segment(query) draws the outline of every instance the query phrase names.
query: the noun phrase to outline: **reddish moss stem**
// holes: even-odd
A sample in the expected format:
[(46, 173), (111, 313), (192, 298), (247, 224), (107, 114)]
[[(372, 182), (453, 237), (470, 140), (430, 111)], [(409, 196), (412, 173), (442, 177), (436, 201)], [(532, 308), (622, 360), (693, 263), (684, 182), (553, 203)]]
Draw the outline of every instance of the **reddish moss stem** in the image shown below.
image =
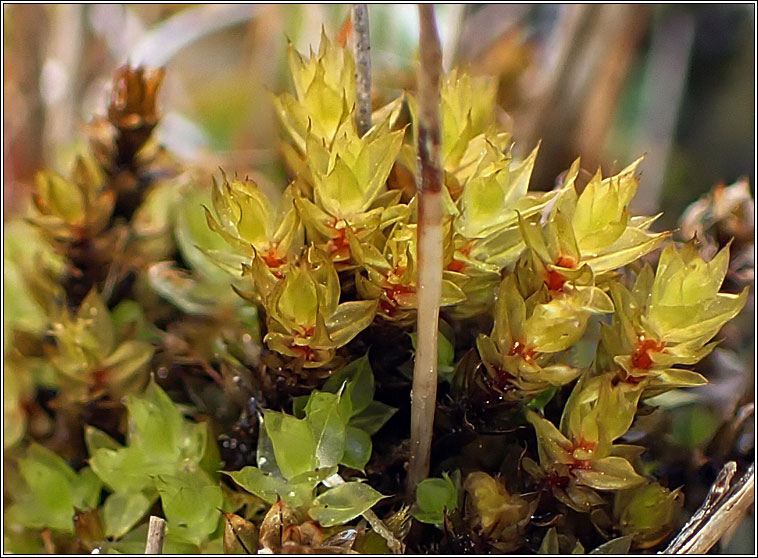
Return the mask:
[(407, 489), (409, 497), (413, 498), (418, 483), (428, 476), (437, 387), (437, 347), (439, 308), (441, 295), (443, 262), (442, 245), (442, 175), (440, 151), (440, 81), (442, 70), (441, 48), (432, 5), (419, 5), (420, 29), (420, 68), (418, 76), (419, 106), (418, 147), (419, 174), (418, 193), (419, 197), (418, 216), (418, 285), (417, 348), (412, 389), (411, 446)]

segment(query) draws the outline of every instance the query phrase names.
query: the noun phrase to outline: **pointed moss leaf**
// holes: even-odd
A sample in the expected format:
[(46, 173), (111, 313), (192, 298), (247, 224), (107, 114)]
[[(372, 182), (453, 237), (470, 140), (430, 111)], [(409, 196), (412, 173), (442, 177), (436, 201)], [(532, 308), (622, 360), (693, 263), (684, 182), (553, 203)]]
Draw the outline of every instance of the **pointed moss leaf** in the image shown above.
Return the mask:
[(286, 489), (280, 493), (282, 500), (290, 506), (297, 509), (304, 509), (312, 503), (314, 496), (314, 489), (323, 481), (337, 473), (338, 467), (330, 467), (322, 468), (297, 475), (287, 482)]
[(315, 441), (315, 449), (316, 463), (318, 467), (330, 467), (338, 464), (341, 460), (345, 450), (345, 432), (347, 417), (343, 417), (340, 408), (340, 401), (342, 393), (334, 394), (323, 392), (313, 391), (305, 408), (306, 419), (312, 430)]
[(282, 413), (265, 410), (264, 415), (264, 422), (267, 434), (272, 444), (277, 465), (284, 477), (288, 479), (305, 472), (310, 471), (316, 468), (316, 439), (312, 430), (306, 419), (299, 419)]
[(113, 327), (116, 332), (124, 332), (132, 327), (136, 327), (135, 339), (139, 341), (151, 342), (160, 340), (160, 336), (156, 335), (156, 329), (148, 321), (144, 314), (142, 306), (135, 301), (129, 300), (124, 300), (117, 305), (111, 313), (111, 318), (113, 323)]
[(90, 467), (85, 467), (78, 472), (77, 477), (72, 484), (72, 491), (73, 505), (78, 509), (84, 510), (89, 509), (96, 508), (99, 502), (102, 485), (101, 481)]
[(90, 458), (90, 465), (99, 478), (114, 492), (137, 492), (153, 487), (155, 476), (172, 474), (179, 469), (202, 469), (214, 475), (220, 464), (217, 448), (208, 435), (208, 425), (185, 420), (164, 391), (152, 381), (142, 396), (133, 395), (126, 398), (130, 421), (128, 447), (113, 447), (114, 442), (95, 431), (88, 431), (91, 445), (99, 445)]
[(348, 426), (346, 430), (345, 445), (345, 451), (340, 463), (348, 467), (362, 471), (369, 460), (371, 456), (372, 446), (371, 437), (364, 431), (353, 426)]
[(351, 416), (359, 413), (368, 407), (374, 396), (374, 378), (368, 358), (368, 353), (362, 357), (352, 362), (331, 376), (324, 385), (323, 390), (334, 394), (345, 384), (342, 397), (350, 402)]
[(151, 381), (143, 396), (129, 396), (126, 404), (130, 418), (129, 443), (139, 447), (146, 453), (152, 456), (163, 456), (167, 457), (177, 454), (177, 443), (180, 436), (182, 424), (182, 416), (168, 396), (155, 382)]
[(86, 206), (81, 190), (75, 185), (53, 171), (46, 171), (37, 173), (36, 181), (39, 194), (49, 208), (66, 222), (70, 224), (76, 224), (85, 218)]
[(618, 490), (632, 487), (643, 483), (645, 479), (637, 473), (632, 466), (626, 459), (620, 457), (611, 456), (592, 461), (592, 467), (586, 470), (580, 469), (575, 470), (574, 474), (578, 482), (585, 485), (598, 490)]
[(538, 451), (540, 458), (540, 463), (544, 466), (553, 463), (563, 463), (568, 464), (573, 463), (573, 458), (570, 453), (571, 443), (550, 421), (540, 416), (532, 410), (526, 410), (526, 417), (535, 429), (538, 442)]
[(252, 522), (248, 521), (242, 517), (232, 513), (224, 513), (223, 554), (249, 554), (256, 553), (258, 546), (258, 529)]
[(321, 468), (303, 473), (292, 478), (289, 482), (295, 484), (307, 484), (312, 487), (316, 487), (320, 483), (337, 473), (338, 467), (335, 466), (331, 467)]
[(459, 476), (452, 479), (447, 473), (443, 473), (442, 478), (428, 478), (419, 483), (416, 494), (416, 508), (412, 515), (421, 522), (440, 525), (444, 523), (445, 512), (449, 513), (457, 509), (459, 498), (459, 483)]
[(293, 508), (298, 509), (302, 509), (311, 504), (314, 496), (314, 486), (307, 482), (288, 482), (286, 486), (282, 487), (279, 495), (284, 502)]
[(123, 343), (107, 358), (102, 362), (102, 366), (108, 369), (108, 378), (112, 385), (126, 385), (146, 369), (153, 355), (154, 351), (153, 347), (148, 343), (136, 340), (128, 340)]
[(198, 470), (193, 472), (179, 472), (175, 475), (163, 475), (156, 477), (155, 484), (160, 494), (162, 506), (168, 523), (167, 528), (176, 537), (198, 545), (217, 529), (220, 516), (219, 510), (223, 503), (223, 496), (220, 487), (212, 481), (206, 473)]
[(150, 456), (138, 447), (127, 447), (117, 451), (105, 448), (98, 449), (90, 459), (91, 467), (102, 481), (114, 492), (122, 492), (141, 491), (153, 485), (152, 475), (161, 474), (171, 474), (177, 467), (177, 463), (174, 459), (155, 461), (151, 461)]
[(449, 382), (452, 380), (452, 376), (454, 372), (454, 367), (453, 365), (455, 356), (453, 345), (447, 337), (440, 332), (438, 336), (438, 374), (445, 380)]
[(60, 456), (41, 446), (34, 444), (28, 450), (25, 457), (19, 459), (19, 470), (26, 484), (25, 490), (17, 495), (15, 505), (8, 511), (12, 518), (29, 528), (48, 528), (58, 531), (73, 532), (73, 517), (74, 509), (72, 484), (76, 482), (76, 474)]
[(629, 535), (610, 540), (592, 550), (589, 554), (602, 554), (625, 555), (629, 553), (633, 537)]
[(330, 489), (316, 498), (313, 505), (308, 512), (311, 517), (325, 527), (343, 524), (359, 516), (368, 510), (380, 500), (386, 497), (365, 483), (349, 482)]
[[(183, 420), (177, 440), (177, 444), (180, 458), (189, 460), (194, 463), (199, 463), (203, 458), (208, 448), (208, 423), (194, 423)], [(210, 463), (212, 471), (217, 469), (216, 464)]]
[(287, 481), (273, 475), (265, 473), (256, 467), (246, 467), (239, 471), (226, 473), (234, 479), (237, 484), (270, 504), (275, 503), (280, 496), (291, 507), (298, 509), (309, 505), (313, 499), (313, 490), (322, 481), (336, 473), (336, 467), (325, 468), (300, 474)]
[(257, 444), (256, 464), (263, 472), (273, 474), (277, 476), (283, 476), (277, 464), (273, 446), (270, 438), (267, 433), (263, 417), (259, 418), (259, 432)]
[[(309, 398), (308, 394), (300, 396), (293, 397), (292, 404), (293, 404), (292, 413), (295, 417), (301, 419), (305, 417), (305, 408)], [(329, 391), (328, 389), (324, 391)]]
[(370, 435), (372, 435), (379, 431), (384, 425), (397, 411), (397, 409), (379, 401), (372, 401), (366, 409), (359, 414), (352, 417), (348, 425), (360, 429)]
[(73, 519), (74, 509), (88, 509), (95, 508), (99, 501), (102, 483), (89, 467), (85, 467), (79, 474), (75, 473), (60, 456), (41, 446), (33, 443), (19, 462), (19, 470), (24, 481), (22, 485), (9, 489), (15, 503), (8, 510), (9, 519), (29, 528), (46, 528), (67, 533), (73, 531)]
[(115, 493), (110, 495), (106, 500), (103, 509), (103, 517), (105, 529), (105, 533), (107, 537), (118, 539), (124, 536), (149, 510), (153, 503), (143, 492), (131, 492), (127, 493)]
[(98, 449), (105, 448), (115, 450), (121, 448), (120, 444), (107, 434), (101, 430), (89, 425), (85, 425), (85, 441), (89, 455), (93, 455)]
[(559, 544), (558, 539), (557, 532), (555, 527), (551, 527), (547, 532), (544, 537), (539, 548), (538, 553), (541, 554), (556, 555), (560, 554)]
[(210, 422), (196, 424), (188, 423), (184, 426), (196, 426), (198, 430), (202, 429), (201, 441), (205, 443), (198, 464), (200, 468), (210, 474), (212, 478), (218, 479), (220, 477), (219, 470), (221, 469), (222, 463), (220, 455), (219, 446), (213, 433), (212, 426)]
[(559, 387), (554, 386), (544, 390), (532, 399), (527, 403), (527, 407), (534, 410), (539, 411), (543, 411), (546, 405), (550, 402), (557, 392)]
[(257, 467), (248, 466), (238, 471), (227, 473), (237, 484), (249, 492), (259, 497), (270, 504), (275, 503), (279, 495), (286, 491), (287, 487), (287, 482), (283, 479), (270, 474), (265, 473)]
[(93, 288), (82, 302), (80, 307), (77, 313), (77, 317), (87, 321), (86, 332), (91, 335), (96, 343), (92, 350), (103, 357), (110, 353), (114, 348), (115, 344), (115, 334), (111, 317), (108, 309), (97, 291)]

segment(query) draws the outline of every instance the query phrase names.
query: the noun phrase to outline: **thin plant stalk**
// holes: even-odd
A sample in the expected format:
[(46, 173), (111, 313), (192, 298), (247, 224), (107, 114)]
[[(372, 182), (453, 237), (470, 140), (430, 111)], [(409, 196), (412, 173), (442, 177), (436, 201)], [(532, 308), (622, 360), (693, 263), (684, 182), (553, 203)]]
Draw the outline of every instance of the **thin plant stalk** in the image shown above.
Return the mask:
[(371, 71), (370, 48), (370, 39), (368, 9), (366, 4), (353, 4), (351, 16), (354, 34), (354, 44), (356, 75), (356, 121), (359, 134), (362, 136), (371, 128), (372, 122), (371, 99)]
[(704, 502), (662, 554), (705, 554), (716, 544), (731, 527), (740, 522), (755, 499), (754, 462), (743, 476), (734, 483), (732, 482), (736, 469), (736, 463), (732, 461), (724, 466), (710, 490)]
[(418, 76), (419, 113), (418, 139), (419, 179), (417, 186), (419, 198), (418, 211), (418, 284), (417, 347), (411, 397), (412, 406), (409, 473), (407, 482), (408, 496), (413, 497), (418, 483), (428, 476), (437, 387), (438, 323), (442, 284), (443, 254), (442, 221), (442, 178), (440, 148), (440, 79), (442, 71), (441, 47), (432, 4), (419, 5), (420, 31), (420, 68)]
[(147, 540), (145, 550), (145, 554), (162, 554), (166, 525), (166, 521), (160, 517), (154, 516), (150, 516), (148, 529)]

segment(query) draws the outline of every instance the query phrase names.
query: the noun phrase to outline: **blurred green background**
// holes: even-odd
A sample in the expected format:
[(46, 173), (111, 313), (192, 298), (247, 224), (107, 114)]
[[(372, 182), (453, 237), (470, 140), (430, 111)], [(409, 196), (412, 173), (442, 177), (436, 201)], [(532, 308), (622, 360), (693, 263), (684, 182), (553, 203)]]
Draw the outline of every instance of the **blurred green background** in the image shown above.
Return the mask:
[[(584, 168), (593, 172), (599, 164), (610, 172), (646, 152), (637, 212), (666, 211), (662, 225), (673, 226), (684, 207), (720, 181), (731, 183), (744, 174), (754, 184), (755, 166), (755, 5), (446, 5), (437, 7), (446, 68), (461, 65), (498, 77), (500, 102), (511, 120), (518, 151), (527, 152), (541, 137), (543, 142), (532, 183), (534, 189), (551, 189), (556, 176), (581, 154)], [(330, 36), (338, 35), (349, 13), (349, 5), (5, 5), (4, 9), (4, 195), (6, 215), (23, 201), (35, 171), (42, 166), (63, 167), (91, 114), (104, 112), (111, 72), (124, 61), (166, 66), (168, 73), (162, 96), (164, 116), (158, 135), (176, 154), (211, 170), (219, 165), (242, 172), (255, 169), (277, 180), (283, 177), (278, 162), (275, 121), (266, 92), (286, 88), (286, 39), (302, 51), (317, 45), (322, 25)], [(417, 25), (416, 7), (408, 5), (375, 5), (370, 10), (375, 102), (414, 84)]]

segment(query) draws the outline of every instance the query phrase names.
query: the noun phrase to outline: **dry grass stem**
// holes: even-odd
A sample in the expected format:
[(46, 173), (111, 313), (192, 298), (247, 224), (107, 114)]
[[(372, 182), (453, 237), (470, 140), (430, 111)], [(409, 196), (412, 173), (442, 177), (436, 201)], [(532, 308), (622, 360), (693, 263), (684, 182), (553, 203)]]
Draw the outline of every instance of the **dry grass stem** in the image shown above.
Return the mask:
[(428, 476), (437, 387), (437, 347), (439, 308), (442, 285), (442, 178), (440, 148), (440, 78), (442, 70), (442, 60), (440, 42), (436, 26), (433, 5), (420, 5), (420, 67), (418, 77), (419, 113), (418, 144), (419, 173), (418, 246), (418, 287), (417, 348), (412, 387), (411, 448), (407, 489), (409, 496), (413, 495), (419, 482)]
[(739, 522), (754, 500), (754, 463), (750, 466), (747, 472), (734, 483), (731, 483), (737, 468), (734, 461), (727, 463), (721, 471), (702, 505), (690, 519), (677, 536), (662, 553), (667, 554), (705, 554), (716, 544), (729, 529)]
[(162, 554), (166, 524), (165, 520), (156, 516), (150, 516), (149, 523), (146, 546), (145, 549), (145, 554)]
[(368, 132), (372, 125), (371, 94), (371, 74), (370, 39), (368, 9), (366, 4), (353, 4), (351, 16), (354, 34), (354, 47), (356, 67), (356, 116), (358, 131), (361, 136)]

